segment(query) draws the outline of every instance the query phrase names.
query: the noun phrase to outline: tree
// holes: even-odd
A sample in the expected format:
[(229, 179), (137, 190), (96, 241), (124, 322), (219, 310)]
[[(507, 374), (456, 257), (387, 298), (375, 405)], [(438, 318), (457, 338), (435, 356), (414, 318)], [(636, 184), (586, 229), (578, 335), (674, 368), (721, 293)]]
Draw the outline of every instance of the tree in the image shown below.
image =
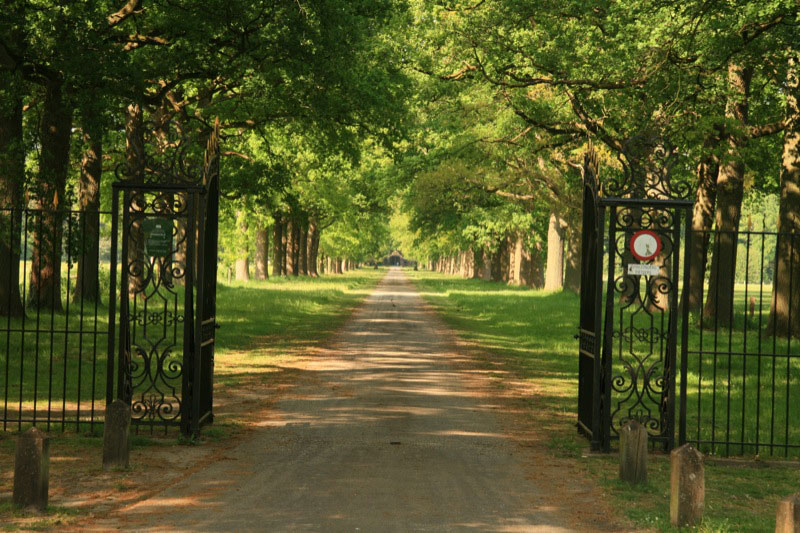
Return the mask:
[(781, 185), (778, 230), (779, 234), (776, 255), (776, 271), (774, 281), (769, 323), (766, 331), (779, 335), (800, 335), (800, 75), (798, 71), (800, 60), (796, 51), (791, 51), (787, 60), (788, 65), (785, 88), (785, 124), (781, 165)]
[(6, 280), (0, 283), (0, 315), (21, 316), (24, 312), (20, 292), (19, 277), (22, 213), (18, 209), (22, 204), (22, 189), (24, 181), (25, 152), (23, 142), (21, 79), (19, 75), (0, 69), (0, 279)]

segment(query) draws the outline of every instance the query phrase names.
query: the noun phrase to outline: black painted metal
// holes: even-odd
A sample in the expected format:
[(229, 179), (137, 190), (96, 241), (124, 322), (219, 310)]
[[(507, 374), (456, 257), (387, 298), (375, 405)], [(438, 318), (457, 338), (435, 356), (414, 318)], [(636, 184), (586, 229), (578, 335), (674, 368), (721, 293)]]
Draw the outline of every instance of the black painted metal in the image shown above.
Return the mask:
[[(217, 128), (210, 136), (203, 165), (188, 165), (184, 159), (191, 151), (185, 138), (169, 145), (169, 150), (146, 157), (143, 179), (119, 181), (113, 185), (115, 213), (115, 232), (120, 230), (122, 263), (119, 286), (112, 285), (112, 299), (118, 290), (119, 303), (116, 394), (108, 396), (108, 402), (115, 396), (131, 404), (133, 424), (137, 427), (160, 427), (179, 426), (184, 435), (196, 435), (201, 426), (213, 420), (213, 364), (216, 323), (216, 286), (219, 152)], [(116, 271), (117, 254), (113, 254), (112, 272)], [(109, 383), (113, 382), (113, 368), (109, 366)], [(114, 234), (113, 250), (117, 248), (117, 233)], [(117, 229), (119, 214), (122, 218), (121, 228)]]
[[(773, 290), (776, 283), (775, 252), (780, 243), (788, 244), (793, 251), (789, 261), (799, 253), (800, 235), (762, 230), (731, 232), (709, 231), (691, 233), (692, 239), (710, 238), (709, 252), (716, 252), (722, 232), (737, 244), (733, 289), (719, 289), (717, 297), (731, 297), (733, 304), (728, 317), (724, 318), (706, 310), (693, 317), (682, 339), (682, 371), (679, 443), (690, 443), (707, 453), (722, 455), (765, 455), (800, 456), (800, 379), (800, 341), (785, 330), (779, 330), (776, 322), (770, 320)], [(708, 296), (712, 286), (711, 272), (704, 280), (703, 293)], [(791, 294), (800, 281), (796, 278), (784, 280)], [(789, 307), (789, 322), (800, 320)]]
[[(660, 442), (668, 449), (674, 444), (674, 408), (678, 312), (678, 288), (680, 257), (680, 234), (682, 209), (665, 203), (646, 206), (615, 205), (610, 208), (608, 271), (604, 331), (603, 358), (607, 386), (603, 400), (605, 432), (602, 447), (608, 450), (611, 440), (618, 438), (618, 430), (630, 420), (636, 420), (648, 429), (651, 441)], [(660, 266), (658, 274), (650, 275), (629, 274), (628, 265), (638, 263), (629, 250), (631, 235), (640, 230), (649, 230), (659, 236), (663, 247), (659, 256), (646, 263)]]
[[(660, 442), (668, 450), (674, 445), (678, 325), (686, 312), (678, 297), (681, 269), (682, 220), (688, 220), (690, 188), (685, 184), (671, 184), (669, 172), (676, 152), (665, 147), (659, 140), (647, 140), (621, 157), (625, 171), (619, 180), (610, 179), (597, 183), (597, 167), (590, 155), (584, 161), (584, 210), (579, 363), (579, 429), (591, 439), (594, 448), (608, 450), (624, 424), (635, 419), (648, 429), (651, 441)], [(662, 247), (657, 256), (646, 260), (636, 259), (629, 248), (632, 236), (641, 230), (648, 230), (661, 241)], [(632, 264), (649, 265), (657, 271), (638, 273), (627, 269)], [(638, 150), (647, 153), (646, 163), (636, 155)], [(601, 296), (605, 268), (605, 298)]]
[(213, 379), (215, 344), (217, 324), (216, 319), (216, 298), (218, 251), (219, 185), (219, 147), (217, 131), (209, 142), (206, 153), (204, 182), (205, 186), (204, 205), (201, 210), (201, 217), (199, 242), (201, 247), (199, 257), (200, 278), (203, 284), (201, 293), (203, 297), (199, 302), (196, 345), (201, 348), (201, 364), (197, 375), (200, 391), (197, 407), (198, 416), (197, 424), (213, 422)]
[[(597, 394), (601, 389), (600, 338), (596, 333), (601, 320), (600, 305), (602, 294), (602, 282), (601, 269), (603, 253), (602, 242), (602, 233), (604, 225), (604, 208), (597, 204), (597, 165), (592, 152), (585, 156), (583, 168), (584, 193), (583, 203), (580, 310), (579, 347), (578, 427), (579, 431), (591, 440), (594, 448), (599, 448), (602, 439), (601, 410), (602, 394)], [(595, 401), (599, 397), (601, 401)]]
[[(20, 253), (19, 279), (0, 279), (9, 291), (16, 284), (25, 303), (31, 300), (32, 287), (29, 283), (33, 261), (43, 259), (33, 253), (37, 232), (43, 241), (58, 243), (46, 253), (60, 271), (58, 283), (50, 286), (52, 300), (45, 306), (26, 306), (24, 315), (18, 317), (0, 316), (0, 427), (4, 430), (19, 430), (30, 424), (52, 431), (70, 429), (94, 431), (102, 419), (102, 402), (106, 392), (103, 376), (106, 362), (103, 346), (108, 330), (104, 322), (105, 306), (101, 300), (108, 267), (108, 243), (100, 230), (109, 217), (109, 212), (64, 210), (55, 212), (38, 209), (0, 209), (0, 239), (13, 245)], [(79, 260), (99, 264), (99, 280), (97, 284), (89, 283), (87, 270), (77, 268)], [(57, 234), (52, 241), (44, 232), (48, 221), (56, 220)], [(76, 290), (79, 282), (91, 288), (85, 291)]]
[[(113, 187), (114, 196), (122, 198), (121, 259), (120, 284), (111, 291), (119, 291), (119, 317), (117, 397), (131, 404), (133, 423), (151, 426), (179, 425), (183, 410), (186, 367), (191, 365), (191, 343), (188, 338), (193, 310), (192, 298), (194, 287), (192, 269), (185, 266), (194, 264), (195, 240), (187, 237), (192, 234), (197, 216), (197, 200), (200, 190), (177, 186), (148, 186), (126, 183), (115, 183)], [(167, 256), (148, 256), (145, 244), (146, 236), (142, 227), (149, 220), (167, 221), (173, 244)], [(118, 265), (113, 260), (112, 271)]]

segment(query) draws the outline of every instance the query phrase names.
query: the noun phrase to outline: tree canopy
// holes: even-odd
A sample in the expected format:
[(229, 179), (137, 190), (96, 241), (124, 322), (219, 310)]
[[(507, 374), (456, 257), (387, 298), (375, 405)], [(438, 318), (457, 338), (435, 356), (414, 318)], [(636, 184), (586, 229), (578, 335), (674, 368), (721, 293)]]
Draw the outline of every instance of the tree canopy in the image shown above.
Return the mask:
[[(376, 0), (103, 0), (71, 2), (9, 0), (0, 14), (0, 170), (0, 207), (34, 202), (39, 206), (108, 204), (107, 193), (90, 202), (86, 190), (106, 191), (110, 179), (100, 177), (131, 157), (131, 131), (176, 129), (202, 140), (219, 117), (223, 143), (222, 186), (225, 263), (252, 260), (269, 229), (275, 256), (288, 253), (283, 246), (320, 247), (313, 254), (355, 262), (375, 261), (395, 247), (421, 261), (457, 260), (473, 264), (472, 275), (497, 264), (493, 276), (503, 279), (501, 254), (524, 248), (535, 273), (527, 283), (544, 284), (544, 267), (563, 263), (565, 271), (552, 274), (568, 283), (577, 268), (581, 178), (575, 169), (588, 145), (595, 146), (606, 179), (625, 176), (647, 189), (648, 177), (669, 155), (674, 185), (684, 187), (695, 201), (694, 230), (735, 229), (741, 223), (744, 198), (785, 194), (796, 175), (797, 96), (798, 8), (797, 0), (633, 0), (626, 2), (571, 0), (565, 2)], [(791, 230), (792, 197), (780, 204), (782, 230)], [(706, 269), (707, 248), (695, 252)]]

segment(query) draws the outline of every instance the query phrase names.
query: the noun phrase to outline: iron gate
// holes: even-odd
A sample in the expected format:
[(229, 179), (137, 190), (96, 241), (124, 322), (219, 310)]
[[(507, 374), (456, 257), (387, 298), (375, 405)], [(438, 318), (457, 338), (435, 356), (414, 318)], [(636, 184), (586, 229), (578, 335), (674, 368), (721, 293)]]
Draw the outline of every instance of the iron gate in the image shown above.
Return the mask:
[[(117, 397), (131, 404), (133, 426), (162, 427), (179, 426), (184, 435), (196, 434), (201, 426), (213, 420), (213, 377), (215, 330), (219, 177), (219, 124), (209, 138), (202, 167), (194, 167), (186, 163), (186, 137), (168, 144), (171, 150), (165, 159), (145, 159), (139, 179), (118, 181), (113, 186), (112, 248), (109, 353), (117, 353), (117, 371), (111, 359), (108, 366), (107, 403)], [(118, 334), (113, 331), (117, 290), (119, 299)], [(117, 279), (117, 261), (121, 263), (119, 285)], [(121, 256), (116, 255), (121, 239)]]
[(595, 449), (609, 450), (611, 441), (618, 439), (620, 429), (632, 419), (647, 428), (651, 441), (659, 442), (667, 449), (673, 448), (675, 427), (675, 395), (678, 324), (689, 317), (683, 304), (679, 304), (678, 290), (681, 277), (681, 243), (686, 257), (689, 243), (682, 235), (689, 235), (689, 187), (671, 185), (669, 179), (669, 151), (658, 147), (649, 152), (650, 157), (665, 155), (657, 167), (643, 165), (632, 156), (625, 161), (623, 179), (598, 182), (596, 161), (593, 155), (586, 155), (583, 167), (584, 184), (581, 305), (579, 341), (578, 429), (589, 437)]
[(601, 322), (602, 258), (603, 253), (601, 232), (603, 228), (604, 208), (597, 203), (597, 166), (593, 151), (585, 155), (583, 170), (584, 186), (582, 224), (581, 277), (579, 343), (578, 430), (596, 443), (601, 436), (600, 417), (603, 397), (595, 388), (602, 386), (600, 378), (600, 347), (598, 327)]

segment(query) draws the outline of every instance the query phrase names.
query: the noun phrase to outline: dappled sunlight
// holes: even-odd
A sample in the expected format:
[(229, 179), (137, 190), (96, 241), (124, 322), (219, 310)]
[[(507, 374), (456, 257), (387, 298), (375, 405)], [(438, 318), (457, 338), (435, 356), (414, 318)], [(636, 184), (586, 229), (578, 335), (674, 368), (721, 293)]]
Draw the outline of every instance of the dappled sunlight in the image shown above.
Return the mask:
[(150, 499), (136, 506), (145, 511), (158, 508), (176, 509), (180, 507), (190, 507), (198, 505), (201, 501), (205, 505), (214, 505), (214, 504), (204, 500), (203, 498), (182, 498), (174, 498)]
[(455, 527), (479, 531), (483, 531), (495, 533), (528, 533), (543, 532), (551, 533), (570, 532), (574, 530), (558, 527), (549, 526), (539, 527), (533, 526), (529, 523), (510, 521), (510, 523), (499, 526), (491, 523), (471, 522), (459, 522), (452, 525)]
[(75, 463), (81, 460), (78, 457), (72, 456), (67, 456), (51, 455), (49, 460), (53, 463)]
[(508, 436), (500, 433), (474, 432), (459, 430), (444, 430), (431, 433), (429, 434), (432, 435), (451, 437), (465, 437), (484, 438), (503, 439)]
[[(268, 357), (231, 356), (225, 374), (242, 380), (263, 365), (263, 372), (294, 371), (296, 379), (269, 413), (251, 424), (262, 429), (206, 471), (200, 471), (157, 498), (133, 506), (124, 513), (129, 523), (160, 529), (240, 530), (244, 529), (283, 530), (289, 523), (294, 529), (377, 530), (364, 525), (365, 513), (402, 529), (471, 529), (483, 531), (561, 531), (564, 509), (544, 507), (541, 493), (523, 475), (524, 468), (516, 461), (498, 414), (517, 410), (490, 400), (469, 385), (471, 380), (505, 377), (506, 373), (477, 368), (470, 357), (455, 353), (449, 337), (441, 334), (435, 318), (424, 309), (414, 292), (398, 275), (390, 274), (382, 285), (389, 289), (376, 291), (329, 344), (306, 353), (285, 368)], [(177, 515), (189, 513), (189, 520), (180, 522)], [(254, 393), (241, 402), (259, 401)], [(252, 522), (253, 509), (259, 509), (257, 522)]]

